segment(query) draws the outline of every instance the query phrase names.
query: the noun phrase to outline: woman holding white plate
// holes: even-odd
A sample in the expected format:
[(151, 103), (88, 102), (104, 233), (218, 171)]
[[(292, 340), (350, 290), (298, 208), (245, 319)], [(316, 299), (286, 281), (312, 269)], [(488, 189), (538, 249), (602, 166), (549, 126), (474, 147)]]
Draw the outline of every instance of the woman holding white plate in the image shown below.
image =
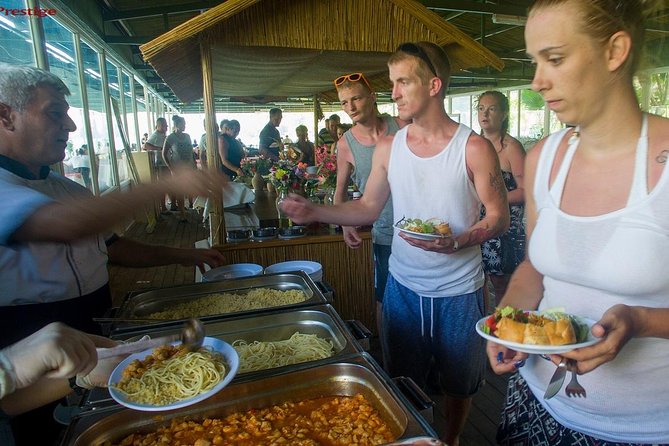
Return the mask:
[(556, 366), (536, 355), (516, 352), (491, 341), (486, 349), (494, 372), (505, 373), (520, 369), (509, 381), (507, 400), (497, 437), (498, 444), (569, 445), (669, 444), (669, 400), (664, 396), (669, 390), (669, 277), (666, 271), (666, 254), (669, 250), (669, 174), (666, 167), (669, 150), (669, 120), (641, 112), (632, 81), (642, 47), (645, 15), (654, 2), (638, 0), (537, 0), (530, 8), (525, 33), (527, 52), (537, 65), (532, 85), (564, 124), (574, 125), (541, 141), (528, 153), (525, 170), (528, 257), (516, 270), (501, 304), (527, 310), (563, 307), (565, 312), (597, 321), (590, 330), (601, 342), (551, 357), (555, 365), (567, 358), (574, 360), (581, 384), (587, 389), (587, 398), (568, 398), (561, 392), (548, 401), (542, 397)]

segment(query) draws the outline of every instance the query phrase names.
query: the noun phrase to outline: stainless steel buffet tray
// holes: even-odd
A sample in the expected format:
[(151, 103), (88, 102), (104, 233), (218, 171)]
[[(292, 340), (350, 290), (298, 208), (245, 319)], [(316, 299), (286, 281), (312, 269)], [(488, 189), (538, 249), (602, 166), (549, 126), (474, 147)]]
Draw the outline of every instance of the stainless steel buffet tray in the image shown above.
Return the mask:
[[(256, 341), (264, 342), (286, 340), (297, 331), (303, 334), (314, 334), (324, 339), (331, 340), (334, 348), (334, 355), (330, 358), (246, 373), (238, 373), (234, 380), (249, 379), (286, 370), (292, 370), (311, 366), (330, 361), (334, 358), (360, 353), (364, 350), (347, 328), (344, 322), (330, 304), (294, 310), (285, 310), (271, 313), (208, 321), (204, 323), (206, 336), (218, 338), (231, 344), (236, 340), (243, 340), (250, 343)], [(133, 331), (127, 331), (112, 337), (118, 340), (132, 340), (147, 334), (153, 338), (175, 334), (181, 329), (177, 326), (148, 329), (144, 328)], [(86, 395), (82, 407), (93, 408), (108, 404), (114, 404), (105, 388), (95, 388)]]
[[(115, 320), (105, 331), (113, 336), (117, 331), (134, 330), (139, 326), (152, 325), (151, 321), (147, 322), (146, 318), (153, 313), (163, 310), (177, 304), (192, 302), (214, 293), (222, 293), (243, 294), (253, 289), (262, 288), (269, 288), (283, 291), (290, 290), (299, 290), (305, 293), (306, 297), (304, 301), (293, 304), (276, 306), (199, 317), (202, 321), (251, 314), (256, 314), (279, 309), (298, 308), (329, 303), (327, 299), (309, 276), (301, 271), (287, 273), (279, 273), (215, 282), (208, 282), (182, 286), (129, 293), (114, 315)], [(177, 320), (157, 320), (155, 324), (171, 325), (181, 323), (183, 319)]]
[(330, 395), (352, 396), (361, 393), (375, 406), (399, 440), (423, 435), (436, 436), (434, 431), (402, 394), (395, 385), (366, 352), (347, 358), (309, 368), (291, 371), (248, 381), (234, 382), (212, 397), (191, 407), (173, 411), (159, 412), (139, 412), (115, 406), (83, 413), (75, 417), (65, 433), (62, 445), (85, 446), (102, 444), (106, 441), (117, 442), (131, 433), (151, 431), (168, 424), (176, 417), (199, 420), (208, 417), (223, 417), (235, 412), (261, 408), (289, 401), (300, 401)]

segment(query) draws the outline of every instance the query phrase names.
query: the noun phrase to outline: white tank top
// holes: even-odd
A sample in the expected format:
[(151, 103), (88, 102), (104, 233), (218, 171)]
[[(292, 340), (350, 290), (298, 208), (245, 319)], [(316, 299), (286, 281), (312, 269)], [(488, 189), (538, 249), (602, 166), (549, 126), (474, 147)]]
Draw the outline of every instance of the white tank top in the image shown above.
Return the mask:
[[(426, 158), (417, 157), (406, 144), (407, 132), (412, 124), (398, 131), (393, 141), (388, 166), (388, 178), (393, 199), (393, 213), (396, 221), (403, 217), (426, 219), (435, 217), (448, 221), (454, 234), (459, 234), (478, 222), (481, 204), (473, 184), (467, 175), (465, 147), (472, 130), (461, 124), (447, 146), (436, 155)], [(388, 269), (399, 283), (424, 297), (440, 297), (455, 296), (473, 292), (482, 286), (484, 279), (481, 254), (479, 245), (464, 248), (453, 254), (444, 254), (426, 251), (412, 246), (398, 236), (396, 227)]]
[[(638, 142), (633, 182), (626, 207), (603, 215), (583, 217), (568, 215), (559, 208), (566, 178), (579, 139), (571, 141), (553, 184), (549, 189), (549, 179), (557, 149), (567, 130), (550, 135), (543, 148), (538, 163), (534, 189), (538, 218), (529, 245), (529, 257), (535, 267), (544, 277), (544, 296), (538, 308), (564, 307), (567, 312), (598, 320), (608, 308), (618, 303), (654, 307), (669, 307), (669, 273), (665, 267), (669, 247), (669, 169), (665, 168), (659, 181), (651, 192), (647, 192), (647, 119), (644, 114), (642, 132)], [(653, 338), (637, 338), (629, 341), (614, 361), (605, 364), (578, 379), (589, 393), (586, 399), (569, 399), (562, 392), (546, 402), (542, 395), (556, 366), (533, 354), (521, 373), (536, 396), (553, 416), (565, 426), (608, 441), (639, 443), (669, 443), (669, 350), (669, 340)]]

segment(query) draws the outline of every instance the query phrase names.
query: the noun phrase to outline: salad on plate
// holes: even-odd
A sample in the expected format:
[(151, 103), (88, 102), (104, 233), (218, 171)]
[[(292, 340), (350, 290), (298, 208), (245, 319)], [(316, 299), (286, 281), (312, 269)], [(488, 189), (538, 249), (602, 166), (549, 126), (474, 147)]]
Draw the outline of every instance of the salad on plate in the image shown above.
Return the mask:
[(429, 235), (441, 237), (450, 237), (452, 233), (450, 226), (446, 221), (438, 218), (432, 218), (424, 220), (417, 218), (408, 218), (404, 217), (394, 225), (399, 229), (409, 233)]

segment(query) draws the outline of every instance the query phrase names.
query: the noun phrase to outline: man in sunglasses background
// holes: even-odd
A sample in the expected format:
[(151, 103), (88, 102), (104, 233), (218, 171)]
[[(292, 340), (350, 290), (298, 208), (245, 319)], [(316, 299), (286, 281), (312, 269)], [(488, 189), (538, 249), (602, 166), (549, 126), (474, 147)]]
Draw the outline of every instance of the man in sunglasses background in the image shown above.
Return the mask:
[[(432, 362), (444, 393), (445, 430), (440, 436), (448, 445), (457, 446), (469, 412), (472, 397), (482, 385), (486, 363), (484, 340), (475, 333), (475, 323), (484, 316), (483, 286), (484, 282), (480, 243), (502, 233), (510, 226), (506, 193), (496, 153), (490, 143), (467, 127), (454, 121), (447, 115), (444, 104), (450, 73), (448, 58), (442, 47), (428, 42), (402, 43), (388, 61), (390, 79), (393, 84), (392, 97), (396, 104), (400, 118), (412, 122), (397, 132), (394, 137), (384, 137), (377, 142), (370, 175), (362, 199), (330, 206), (318, 206), (294, 195), (282, 203), (282, 209), (296, 223), (318, 221), (348, 226), (370, 224), (378, 217), (392, 191), (395, 218), (438, 218), (449, 222), (453, 237), (414, 238), (398, 229), (398, 236), (393, 238), (388, 277), (383, 304), (383, 325), (382, 340), (385, 366), (391, 376), (408, 375), (424, 388)], [(481, 204), (487, 209), (486, 217), (478, 221)]]
[[(401, 119), (379, 114), (376, 102), (376, 95), (362, 72), (339, 76), (334, 82), (342, 108), (355, 125), (341, 137), (337, 143), (337, 184), (334, 198), (335, 204), (345, 202), (348, 197), (347, 191), (349, 180), (353, 181), (364, 195), (366, 183), (372, 168), (372, 157), (379, 138), (394, 134), (408, 123)], [(382, 305), (388, 273), (388, 261), (390, 256), (393, 233), (393, 225), (392, 198), (389, 198), (372, 228), (372, 235), (374, 262), (374, 283), (376, 302), (377, 333), (381, 333)], [(354, 226), (343, 226), (344, 242), (355, 250), (361, 246), (362, 240)]]

